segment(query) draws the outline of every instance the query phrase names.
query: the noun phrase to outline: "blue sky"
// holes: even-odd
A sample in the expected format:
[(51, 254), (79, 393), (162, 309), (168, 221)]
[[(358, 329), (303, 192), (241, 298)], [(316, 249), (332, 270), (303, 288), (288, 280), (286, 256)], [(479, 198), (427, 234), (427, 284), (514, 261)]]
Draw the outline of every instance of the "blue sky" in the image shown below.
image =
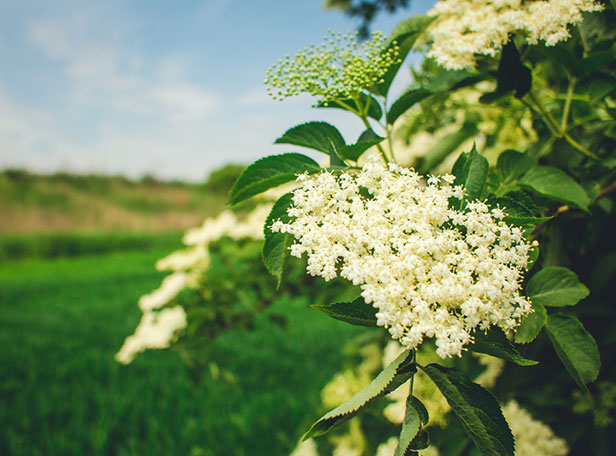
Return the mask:
[[(104, 172), (139, 177), (147, 173), (166, 178), (202, 180), (210, 171), (227, 162), (246, 163), (268, 154), (286, 152), (285, 146), (272, 146), (273, 141), (291, 126), (310, 120), (325, 120), (337, 125), (350, 142), (363, 130), (360, 123), (343, 113), (310, 108), (311, 100), (305, 96), (278, 102), (268, 99), (262, 82), (267, 68), (279, 58), (320, 41), (329, 29), (342, 32), (354, 30), (358, 22), (336, 11), (324, 11), (321, 0), (122, 0), (92, 1), (0, 0), (0, 168), (24, 167), (39, 171)], [(412, 9), (379, 17), (373, 28), (388, 33), (398, 22), (415, 13), (424, 12), (432, 1), (414, 0)], [(403, 77), (395, 83), (400, 91), (408, 80)]]

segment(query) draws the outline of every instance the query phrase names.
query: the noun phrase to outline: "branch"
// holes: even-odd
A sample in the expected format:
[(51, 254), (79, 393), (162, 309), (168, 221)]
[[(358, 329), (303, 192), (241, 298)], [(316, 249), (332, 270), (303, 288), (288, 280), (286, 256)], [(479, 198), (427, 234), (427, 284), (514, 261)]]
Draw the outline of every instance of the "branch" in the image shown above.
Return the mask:
[[(553, 218), (547, 221), (543, 222), (539, 224), (533, 229), (532, 234), (535, 234), (546, 226), (556, 218), (562, 214), (567, 213), (573, 209), (568, 205), (563, 205), (558, 207), (554, 213)], [(616, 180), (610, 184), (602, 189), (598, 194), (595, 200), (595, 202), (607, 196), (616, 191)]]

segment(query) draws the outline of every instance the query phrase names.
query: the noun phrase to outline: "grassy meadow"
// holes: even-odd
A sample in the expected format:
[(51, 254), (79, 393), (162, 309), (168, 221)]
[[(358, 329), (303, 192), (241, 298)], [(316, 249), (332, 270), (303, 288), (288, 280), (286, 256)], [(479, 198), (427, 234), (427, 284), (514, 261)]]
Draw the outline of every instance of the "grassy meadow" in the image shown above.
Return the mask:
[[(8, 230), (5, 225), (0, 238), (0, 455), (185, 455), (198, 456), (225, 455), (286, 455), (320, 412), (320, 390), (338, 369), (342, 354), (331, 348), (356, 335), (358, 329), (331, 319), (311, 309), (302, 300), (279, 300), (272, 310), (288, 319), (286, 328), (260, 317), (252, 331), (229, 333), (216, 340), (211, 350), (227, 373), (217, 379), (205, 374), (199, 384), (192, 382), (178, 355), (170, 351), (150, 351), (138, 356), (128, 367), (113, 360), (125, 337), (132, 333), (140, 318), (137, 299), (157, 286), (164, 275), (153, 268), (155, 261), (180, 246), (181, 226), (173, 225), (171, 230), (130, 231), (130, 226), (121, 226), (121, 232), (88, 230), (89, 225), (75, 222), (73, 231)], [(0, 194), (2, 208), (10, 207), (18, 197)], [(218, 206), (203, 209), (202, 217), (224, 205), (224, 197), (216, 196)], [(137, 218), (150, 209), (132, 209)], [(156, 219), (164, 209), (149, 212)], [(27, 207), (36, 207), (41, 201), (35, 201)], [(108, 201), (116, 197), (100, 194)]]

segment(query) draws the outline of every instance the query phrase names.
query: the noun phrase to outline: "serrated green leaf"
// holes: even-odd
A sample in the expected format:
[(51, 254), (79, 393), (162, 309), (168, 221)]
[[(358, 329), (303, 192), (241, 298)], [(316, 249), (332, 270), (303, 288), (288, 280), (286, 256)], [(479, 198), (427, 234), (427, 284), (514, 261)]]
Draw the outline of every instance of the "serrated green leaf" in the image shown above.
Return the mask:
[(325, 153), (330, 156), (330, 164), (333, 166), (340, 166), (345, 164), (340, 158), (339, 155), (342, 149), (346, 144), (340, 132), (333, 126), (325, 122), (316, 121), (302, 124), (290, 129), (281, 137), (276, 140), (274, 144), (290, 144), (305, 147)]
[(289, 248), (293, 242), (293, 236), (288, 233), (272, 232), (270, 228), (275, 221), (279, 220), (287, 224), (291, 219), (288, 214), (288, 210), (293, 204), (293, 193), (287, 193), (277, 200), (266, 219), (264, 230), (265, 241), (262, 250), (262, 257), (264, 264), (270, 273), (277, 278), (277, 287), (280, 287), (284, 270), (289, 254)]
[(508, 339), (501, 329), (497, 327), (493, 327), (486, 333), (477, 330), (474, 334), (474, 343), (469, 346), (469, 349), (475, 352), (482, 353), (506, 360), (522, 366), (529, 366), (538, 364), (537, 361), (528, 359), (522, 356)]
[(235, 204), (243, 200), (277, 186), (290, 181), (295, 180), (297, 175), (305, 172), (312, 173), (316, 173), (320, 171), (318, 163), (308, 157), (301, 154), (293, 153), (269, 156), (257, 161), (244, 170), (236, 182), (231, 190), (230, 204)]
[(351, 302), (340, 302), (329, 304), (312, 304), (311, 307), (321, 311), (333, 318), (355, 325), (373, 327), (377, 327), (376, 309), (370, 305), (365, 303), (364, 298), (360, 297)]
[(456, 177), (455, 184), (464, 186), (465, 195), (464, 200), (460, 203), (460, 207), (464, 207), (464, 202), (476, 200), (481, 198), (485, 187), (489, 170), (489, 165), (487, 159), (479, 154), (474, 146), (470, 152), (461, 154), (453, 166), (452, 173)]
[(387, 45), (383, 52), (387, 53), (392, 46), (397, 45), (399, 49), (398, 55), (400, 62), (390, 66), (383, 78), (383, 82), (377, 85), (376, 92), (382, 96), (386, 96), (396, 74), (417, 39), (435, 18), (435, 16), (417, 15), (409, 18), (399, 23), (393, 30), (389, 36)]
[(514, 442), (512, 434), (495, 397), (488, 391), (477, 384), (473, 383), (463, 371), (457, 368), (447, 368), (434, 363), (421, 368), (432, 380), (444, 396), (467, 433), (471, 438), (477, 448), (483, 455), (498, 456), (514, 456)]
[(344, 146), (340, 152), (340, 155), (344, 158), (355, 161), (367, 150), (383, 141), (385, 138), (379, 136), (371, 129), (366, 129), (360, 136), (356, 144)]
[(393, 124), (398, 117), (403, 114), (415, 104), (433, 95), (433, 92), (422, 88), (411, 88), (401, 95), (392, 105), (387, 113), (386, 118), (388, 124)]
[(551, 266), (543, 269), (531, 277), (526, 287), (526, 293), (533, 303), (538, 303), (547, 307), (558, 307), (571, 306), (575, 305), (589, 294), (588, 288), (579, 282), (577, 275), (572, 271), (564, 267)]
[(527, 189), (544, 197), (560, 202), (572, 205), (586, 211), (591, 201), (583, 188), (564, 172), (557, 168), (546, 166), (537, 166), (532, 168), (523, 175), (518, 182), (519, 185)]
[(421, 421), (420, 415), (413, 400), (413, 396), (409, 395), (406, 401), (406, 407), (405, 416), (403, 421), (398, 444), (394, 456), (403, 456), (407, 455), (409, 451), (416, 449), (417, 448), (411, 448), (411, 444), (420, 431), (422, 422)]
[(504, 184), (508, 184), (513, 182), (520, 178), (523, 174), (531, 168), (535, 162), (534, 158), (527, 154), (512, 150), (507, 150), (500, 154), (497, 160), (497, 169)]
[(423, 174), (427, 173), (440, 164), (465, 141), (476, 134), (477, 130), (476, 124), (468, 122), (463, 124), (459, 131), (450, 133), (439, 139), (436, 143), (421, 159), (421, 163), (419, 167), (419, 172)]
[(416, 371), (416, 367), (412, 351), (407, 350), (402, 353), (389, 365), (364, 389), (343, 404), (326, 414), (317, 421), (313, 425), (301, 440), (305, 440), (312, 436), (316, 436), (324, 434), (334, 427), (348, 420), (379, 398), (393, 391), (408, 380)]
[(417, 398), (413, 396), (412, 395), (411, 400), (412, 404), (419, 416), (420, 420), (422, 426), (426, 426), (428, 424), (429, 420), (429, 415), (428, 411), (423, 403)]
[(586, 383), (594, 381), (598, 375), (600, 367), (600, 357), (597, 345), (593, 337), (585, 329), (580, 321), (576, 317), (560, 313), (549, 315), (547, 321), (545, 328), (558, 356), (571, 376), (581, 388), (586, 390)]
[(515, 335), (515, 343), (524, 344), (532, 342), (537, 337), (547, 320), (547, 311), (540, 303), (532, 302), (533, 312), (522, 317), (520, 324), (516, 330)]
[[(383, 115), (383, 111), (377, 99), (371, 96), (370, 97), (361, 93), (360, 98), (361, 105), (365, 107), (369, 100), (367, 116), (376, 120), (380, 120)], [(324, 103), (320, 103), (316, 106), (319, 108), (326, 108), (347, 109), (344, 105), (348, 106), (357, 111), (361, 111), (356, 101), (352, 99), (342, 99), (339, 103), (335, 101)]]

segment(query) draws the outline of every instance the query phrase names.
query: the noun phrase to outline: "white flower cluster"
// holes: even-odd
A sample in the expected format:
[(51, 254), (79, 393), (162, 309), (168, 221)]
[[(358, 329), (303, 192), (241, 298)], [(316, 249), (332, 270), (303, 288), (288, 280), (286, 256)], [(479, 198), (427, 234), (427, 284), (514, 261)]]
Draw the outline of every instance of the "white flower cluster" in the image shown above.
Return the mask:
[(582, 12), (600, 11), (603, 7), (594, 0), (439, 0), (429, 14), (438, 16), (428, 29), (432, 44), (427, 55), (436, 59), (439, 64), (449, 69), (460, 69), (474, 66), (474, 58), (476, 54), (491, 56), (497, 55), (508, 40), (511, 33), (521, 34), (529, 44), (535, 44), (542, 40), (547, 47), (569, 38), (568, 25), (579, 24), (583, 19)]
[(170, 308), (166, 308), (158, 312), (144, 312), (141, 320), (133, 335), (129, 336), (125, 341), (121, 349), (116, 355), (116, 360), (124, 364), (131, 362), (136, 354), (146, 349), (160, 349), (169, 347), (175, 333), (186, 326), (186, 315), (182, 306), (175, 306)]
[(115, 357), (117, 361), (126, 364), (132, 361), (137, 354), (147, 349), (160, 349), (169, 347), (177, 332), (187, 327), (186, 314), (181, 306), (160, 309), (170, 303), (183, 289), (200, 287), (199, 279), (209, 266), (209, 257), (208, 244), (225, 236), (235, 239), (247, 238), (258, 239), (263, 238), (263, 225), (272, 205), (262, 204), (242, 219), (230, 211), (224, 211), (214, 218), (206, 219), (201, 226), (187, 231), (182, 241), (188, 248), (179, 250), (160, 260), (155, 264), (158, 270), (173, 271), (170, 275), (164, 278), (159, 288), (141, 297), (138, 305), (144, 314), (134, 334), (128, 337)]
[(502, 409), (504, 416), (509, 424), (515, 440), (515, 452), (516, 456), (563, 456), (569, 454), (569, 450), (565, 440), (555, 435), (553, 431), (549, 426), (542, 422), (533, 418), (528, 411), (520, 407), (518, 403), (514, 400), (510, 400)]
[(378, 325), (387, 327), (392, 337), (408, 348), (415, 348), (427, 337), (436, 338), (437, 354), (443, 358), (460, 355), (465, 345), (471, 342), (471, 333), (476, 327), (484, 331), (494, 324), (506, 331), (517, 327), (520, 317), (531, 311), (530, 303), (519, 294), (519, 286), (531, 246), (524, 240), (522, 231), (503, 222), (504, 212), (498, 208), (490, 210), (487, 205), (479, 201), (469, 202), (463, 211), (449, 208), (449, 198), (463, 198), (463, 187), (453, 186), (454, 176), (429, 177), (426, 182), (412, 170), (373, 162), (366, 164), (357, 175), (343, 173), (338, 176), (325, 172), (314, 176), (301, 175), (298, 179), (301, 186), (294, 191), (294, 206), (287, 211), (292, 218), (290, 223), (274, 222), (272, 231), (288, 232), (296, 238), (290, 253), (298, 258), (305, 252), (308, 257), (307, 273), (329, 280), (339, 275), (361, 287), (364, 300), (377, 308)]

